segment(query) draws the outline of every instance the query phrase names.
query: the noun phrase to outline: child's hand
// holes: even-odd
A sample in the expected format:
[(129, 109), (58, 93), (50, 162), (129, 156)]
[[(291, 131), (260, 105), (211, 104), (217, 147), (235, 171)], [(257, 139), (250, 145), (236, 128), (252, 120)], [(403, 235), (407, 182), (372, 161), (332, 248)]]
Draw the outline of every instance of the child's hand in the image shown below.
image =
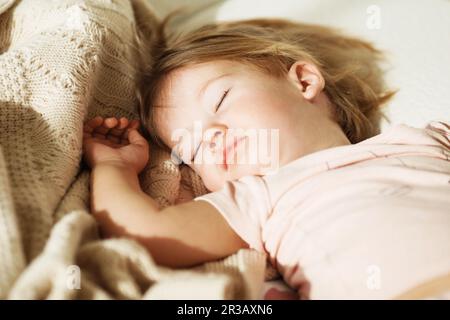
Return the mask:
[(110, 163), (128, 166), (134, 169), (137, 174), (146, 166), (149, 158), (149, 146), (147, 140), (138, 132), (139, 120), (134, 120), (130, 121), (126, 118), (103, 118), (99, 116), (86, 122), (84, 126), (83, 135), (83, 155), (84, 159), (91, 168), (103, 163)]

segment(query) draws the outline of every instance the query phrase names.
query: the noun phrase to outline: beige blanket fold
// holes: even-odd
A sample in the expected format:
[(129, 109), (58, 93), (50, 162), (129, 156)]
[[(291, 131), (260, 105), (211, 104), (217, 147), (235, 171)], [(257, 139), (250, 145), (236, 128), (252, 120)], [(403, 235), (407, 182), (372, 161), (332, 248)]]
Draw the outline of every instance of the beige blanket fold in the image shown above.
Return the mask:
[[(82, 141), (82, 125), (85, 120), (96, 115), (137, 118), (136, 84), (142, 61), (139, 54), (142, 45), (151, 45), (156, 21), (145, 0), (102, 1), (98, 0), (24, 0), (20, 1), (0, 0), (0, 298), (22, 299), (250, 299), (258, 297), (263, 282), (266, 262), (264, 255), (251, 250), (242, 250), (228, 258), (189, 269), (175, 270), (156, 265), (151, 256), (140, 244), (128, 239), (99, 239), (96, 222), (89, 213), (89, 171), (80, 165)], [(140, 176), (143, 190), (156, 198), (162, 206), (170, 205), (207, 192), (198, 177), (186, 168), (181, 169), (172, 163), (166, 151), (152, 151), (151, 162)], [(138, 31), (147, 36), (144, 42), (136, 41)]]

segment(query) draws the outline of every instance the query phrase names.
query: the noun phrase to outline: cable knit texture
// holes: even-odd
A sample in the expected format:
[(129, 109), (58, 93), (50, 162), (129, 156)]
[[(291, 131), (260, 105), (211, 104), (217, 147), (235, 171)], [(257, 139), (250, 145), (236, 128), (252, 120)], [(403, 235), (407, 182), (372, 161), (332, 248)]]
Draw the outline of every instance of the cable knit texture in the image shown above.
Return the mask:
[[(89, 213), (89, 171), (81, 164), (82, 125), (85, 120), (97, 115), (137, 118), (136, 84), (139, 70), (142, 45), (148, 46), (152, 43), (155, 18), (144, 0), (20, 0), (0, 0), (0, 298), (23, 299), (200, 299), (257, 298), (264, 278), (265, 256), (252, 250), (243, 250), (223, 260), (188, 269), (176, 270), (157, 266), (147, 251), (136, 242), (126, 238), (101, 240), (98, 235), (96, 222)], [(170, 161), (169, 154), (152, 146), (151, 161), (140, 177), (142, 188), (163, 206), (171, 205), (205, 193), (205, 189), (199, 178), (189, 168), (180, 169)], [(147, 35), (143, 44), (135, 40), (138, 32)]]

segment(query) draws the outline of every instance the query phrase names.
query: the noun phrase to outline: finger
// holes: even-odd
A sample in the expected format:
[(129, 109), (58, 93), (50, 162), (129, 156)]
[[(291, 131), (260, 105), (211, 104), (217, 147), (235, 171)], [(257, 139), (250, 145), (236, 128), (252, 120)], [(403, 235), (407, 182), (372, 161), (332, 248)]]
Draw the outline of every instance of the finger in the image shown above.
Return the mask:
[(148, 146), (148, 144), (145, 138), (135, 129), (131, 129), (128, 133), (128, 139), (131, 145), (132, 144), (142, 146)]
[(129, 121), (126, 117), (122, 117), (121, 119), (120, 117), (119, 124), (119, 129), (124, 129), (129, 125)]
[(129, 123), (128, 119), (124, 117), (120, 118), (116, 127), (111, 129), (109, 132), (109, 135), (112, 135), (119, 138), (120, 139), (123, 135), (124, 134)]
[(118, 120), (116, 118), (110, 117), (111, 118), (106, 118), (103, 122), (102, 126), (97, 127), (95, 130), (97, 133), (105, 135), (109, 133), (109, 131), (113, 128), (118, 124)]
[(110, 118), (106, 118), (103, 124), (103, 126), (108, 128), (111, 129), (109, 128), (114, 128), (119, 122), (119, 120), (115, 117), (108, 117)]
[(92, 131), (103, 123), (103, 118), (100, 116), (98, 116), (91, 119), (84, 124), (83, 131), (85, 132), (92, 133)]
[(139, 120), (132, 120), (129, 124), (128, 128), (122, 136), (122, 140), (128, 141), (128, 135), (130, 131), (130, 130), (135, 129), (139, 131), (140, 124)]
[(132, 120), (130, 123), (129, 128), (132, 129), (138, 129), (140, 126), (140, 121), (138, 120)]

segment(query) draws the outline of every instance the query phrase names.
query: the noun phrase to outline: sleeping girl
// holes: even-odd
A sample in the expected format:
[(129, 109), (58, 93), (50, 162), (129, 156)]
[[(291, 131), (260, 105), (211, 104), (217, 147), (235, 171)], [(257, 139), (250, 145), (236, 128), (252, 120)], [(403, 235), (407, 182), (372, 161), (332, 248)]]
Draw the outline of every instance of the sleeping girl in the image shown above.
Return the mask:
[[(270, 262), (302, 299), (347, 298), (394, 298), (427, 283), (444, 284), (450, 273), (450, 128), (445, 122), (433, 122), (422, 130), (398, 124), (380, 134), (381, 106), (394, 94), (385, 88), (379, 63), (383, 55), (367, 42), (345, 36), (328, 28), (285, 21), (260, 19), (209, 25), (170, 39), (161, 45), (154, 62), (143, 77), (140, 92), (140, 120), (95, 117), (84, 124), (84, 158), (91, 169), (91, 208), (104, 237), (129, 237), (144, 245), (158, 264), (171, 267), (188, 267), (226, 257), (243, 248), (251, 248), (266, 254)], [(170, 150), (174, 160), (189, 166), (199, 175), (210, 193), (181, 204), (161, 209), (155, 200), (142, 191), (137, 177), (152, 156), (147, 139), (141, 130), (146, 130), (152, 139)]]

